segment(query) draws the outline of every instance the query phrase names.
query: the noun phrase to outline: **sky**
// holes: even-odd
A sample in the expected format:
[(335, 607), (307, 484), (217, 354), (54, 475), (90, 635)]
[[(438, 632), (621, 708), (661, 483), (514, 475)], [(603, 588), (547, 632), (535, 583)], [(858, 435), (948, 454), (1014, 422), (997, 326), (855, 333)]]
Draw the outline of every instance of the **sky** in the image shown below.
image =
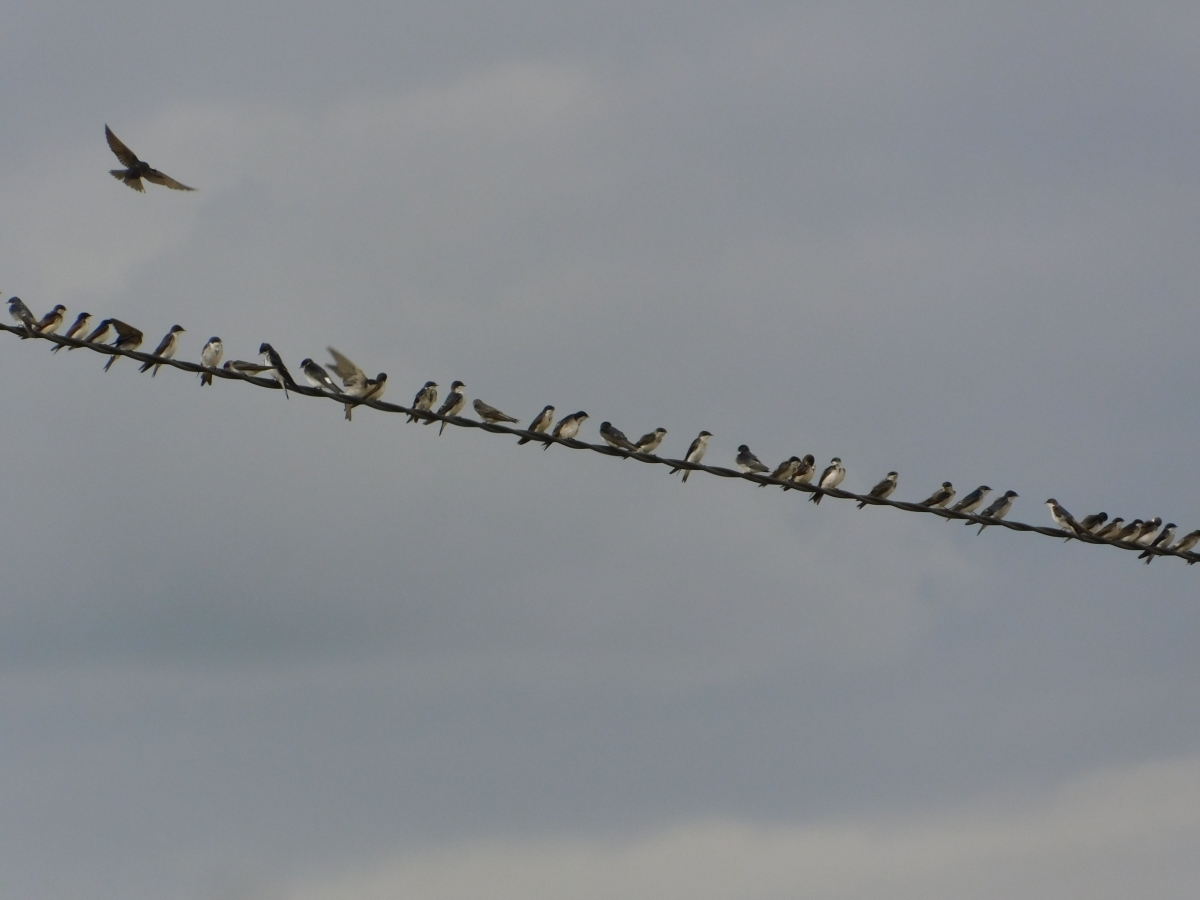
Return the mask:
[[(1199, 571), (1170, 558), (1145, 567), (1127, 552), (826, 500), (696, 474), (684, 485), (664, 469), (452, 427), (445, 434), (364, 408), (347, 424), (338, 405), (164, 369), (158, 377), (0, 333), (4, 404), (0, 605), (0, 896), (34, 900), (407, 900), (411, 898), (1066, 898), (1190, 898), (1200, 877)], [(921, 500), (943, 481), (1019, 492), (1012, 517), (1047, 526), (1046, 496), (1072, 511), (1200, 525), (1191, 466), (1200, 431), (1188, 399), (1198, 378), (1200, 200), (1200, 7), (1182, 3), (549, 3), (541, 2), (96, 4), (20, 0), (0, 6), (0, 109), (8, 135), (0, 210), (0, 288), (41, 314), (57, 303), (134, 323), (153, 341), (180, 323), (182, 359), (219, 334), (230, 358), (252, 359), (267, 340), (293, 365), (331, 345), (388, 381), (387, 399), (406, 403), (428, 378), (529, 421), (545, 404), (612, 422), (631, 436), (666, 427), (663, 455), (680, 456), (701, 428), (714, 433), (706, 462), (728, 466), (743, 442), (771, 465), (793, 454), (843, 458), (851, 491), (899, 470), (898, 499)], [(145, 160), (199, 191), (134, 193), (111, 178), (105, 123)]]

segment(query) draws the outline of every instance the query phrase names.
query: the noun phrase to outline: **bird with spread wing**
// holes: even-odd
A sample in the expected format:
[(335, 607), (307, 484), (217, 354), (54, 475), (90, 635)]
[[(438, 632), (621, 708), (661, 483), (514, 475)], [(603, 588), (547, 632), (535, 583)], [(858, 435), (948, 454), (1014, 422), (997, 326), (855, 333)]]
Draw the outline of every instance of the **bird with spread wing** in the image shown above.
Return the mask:
[(142, 161), (122, 142), (115, 135), (106, 124), (105, 133), (109, 147), (123, 165), (128, 168), (122, 169), (110, 170), (110, 174), (133, 189), (144, 193), (143, 179), (175, 190), (186, 191), (196, 190), (177, 181), (150, 166), (147, 162)]

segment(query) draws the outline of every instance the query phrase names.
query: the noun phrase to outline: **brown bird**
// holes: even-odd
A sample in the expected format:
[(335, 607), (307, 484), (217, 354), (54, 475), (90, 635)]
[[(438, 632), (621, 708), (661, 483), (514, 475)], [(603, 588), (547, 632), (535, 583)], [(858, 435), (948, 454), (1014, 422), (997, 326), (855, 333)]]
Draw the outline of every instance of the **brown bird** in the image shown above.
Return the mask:
[(128, 167), (124, 169), (110, 170), (110, 174), (136, 191), (144, 193), (142, 179), (176, 190), (186, 191), (196, 190), (173, 179), (142, 161), (122, 142), (113, 133), (106, 124), (105, 133), (109, 147), (123, 165)]
[[(111, 346), (123, 350), (134, 351), (141, 345), (143, 338), (143, 333), (134, 327), (115, 319), (110, 319), (111, 326), (118, 336)], [(119, 355), (111, 355), (103, 370), (107, 372), (119, 357)]]

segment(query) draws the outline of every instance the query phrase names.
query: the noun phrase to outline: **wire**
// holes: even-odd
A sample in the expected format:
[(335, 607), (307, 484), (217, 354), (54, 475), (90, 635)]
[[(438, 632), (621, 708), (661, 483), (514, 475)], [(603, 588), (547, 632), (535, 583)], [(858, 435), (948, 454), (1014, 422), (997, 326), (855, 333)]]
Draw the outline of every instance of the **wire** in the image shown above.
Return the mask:
[[(497, 434), (511, 435), (547, 444), (559, 444), (572, 449), (588, 450), (602, 455), (634, 459), (643, 463), (704, 472), (718, 477), (739, 479), (766, 486), (778, 486), (810, 494), (817, 494), (878, 506), (887, 506), (907, 512), (928, 514), (990, 527), (1000, 527), (1021, 532), (1030, 532), (1061, 539), (1071, 539), (1159, 556), (1177, 556), (1191, 564), (1200, 561), (1200, 554), (1098, 538), (1088, 533), (1069, 533), (1062, 529), (1032, 525), (1013, 520), (988, 518), (949, 509), (927, 507), (912, 503), (857, 494), (837, 488), (822, 488), (815, 485), (781, 481), (764, 475), (622, 450), (606, 445), (589, 443), (456, 416), (444, 416), (431, 411), (422, 411), (379, 400), (360, 400), (298, 384), (289, 384), (288, 392), (355, 406), (367, 406), (388, 413), (410, 415), (423, 420), (443, 421), (457, 427), (474, 428)], [(167, 359), (136, 351), (120, 349), (107, 344), (91, 343), (60, 335), (35, 332), (30, 336), (23, 327), (0, 324), (0, 329), (24, 338), (31, 337), (70, 347), (86, 348), (98, 353), (169, 366), (189, 372), (210, 374), (214, 377), (242, 381), (261, 388), (280, 390), (281, 386), (277, 380), (246, 375), (232, 370), (209, 367), (183, 360)]]

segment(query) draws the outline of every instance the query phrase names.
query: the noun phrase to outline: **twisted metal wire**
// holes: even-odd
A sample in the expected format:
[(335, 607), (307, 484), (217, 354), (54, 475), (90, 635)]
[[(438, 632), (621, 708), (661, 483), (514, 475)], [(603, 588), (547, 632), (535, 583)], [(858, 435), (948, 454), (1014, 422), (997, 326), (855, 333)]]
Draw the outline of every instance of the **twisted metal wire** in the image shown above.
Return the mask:
[[(1190, 564), (1200, 561), (1200, 554), (1101, 538), (1085, 533), (1070, 533), (1062, 529), (1028, 524), (1008, 519), (986, 518), (970, 513), (853, 493), (839, 488), (823, 488), (815, 485), (781, 481), (770, 476), (618, 449), (605, 444), (592, 444), (574, 439), (556, 437), (548, 433), (532, 432), (499, 424), (418, 410), (379, 400), (360, 400), (296, 383), (288, 385), (288, 392), (332, 400), (342, 405), (367, 406), (385, 412), (412, 416), (420, 420), (439, 421), (458, 427), (481, 429), (492, 433), (511, 435), (548, 445), (553, 444), (619, 458), (631, 458), (643, 463), (703, 472), (719, 477), (740, 479), (764, 486), (778, 486), (810, 494), (818, 494), (875, 506), (887, 506), (907, 512), (929, 514), (966, 523), (1005, 528), (1020, 532), (1032, 532), (1051, 537), (1144, 552), (1157, 556), (1177, 556)], [(70, 347), (86, 348), (101, 354), (119, 356), (230, 380), (242, 381), (261, 388), (283, 389), (278, 381), (244, 374), (228, 369), (208, 367), (188, 361), (157, 357), (152, 354), (35, 331), (31, 335), (22, 327), (0, 323), (0, 329), (24, 338), (39, 339)]]

